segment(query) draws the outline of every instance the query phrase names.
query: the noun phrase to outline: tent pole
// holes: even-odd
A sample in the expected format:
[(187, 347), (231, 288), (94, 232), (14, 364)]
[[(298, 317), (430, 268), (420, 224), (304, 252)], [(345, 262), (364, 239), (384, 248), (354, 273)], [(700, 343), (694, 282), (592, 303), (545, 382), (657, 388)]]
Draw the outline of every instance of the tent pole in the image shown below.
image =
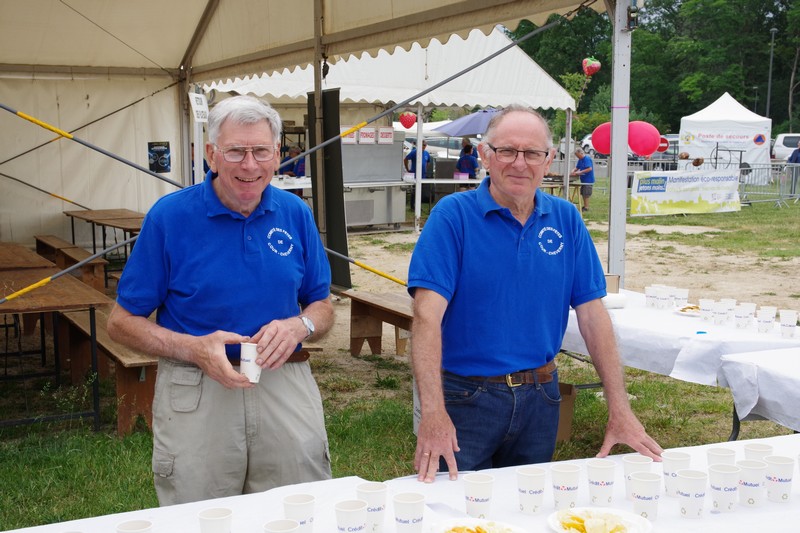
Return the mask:
[[(324, 15), (324, 9), (322, 0), (314, 0), (314, 39), (315, 43), (314, 66), (315, 123), (309, 126), (315, 128), (315, 138), (319, 144), (324, 138), (324, 131), (323, 124), (324, 118), (321, 83), (321, 71), (326, 55), (322, 42)], [(315, 206), (317, 210), (315, 214), (319, 232), (324, 245), (328, 245), (328, 236), (325, 195), (325, 168), (324, 151), (317, 150), (312, 154), (316, 159), (316, 172), (312, 178), (314, 182), (313, 193), (316, 199)], [(306, 145), (305, 152), (309, 151)], [(305, 157), (305, 153), (300, 156)]]
[(420, 232), (422, 187), (421, 177), (423, 156), (423, 137), (424, 107), (422, 103), (418, 101), (417, 108), (417, 139), (416, 146), (415, 179), (414, 205), (415, 207), (415, 231), (417, 235)]

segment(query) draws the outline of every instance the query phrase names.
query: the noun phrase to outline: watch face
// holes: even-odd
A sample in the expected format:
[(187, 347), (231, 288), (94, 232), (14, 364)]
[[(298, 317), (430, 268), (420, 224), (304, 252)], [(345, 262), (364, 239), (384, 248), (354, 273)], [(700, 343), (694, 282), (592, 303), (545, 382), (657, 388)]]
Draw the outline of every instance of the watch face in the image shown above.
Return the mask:
[(313, 323), (308, 317), (302, 315), (301, 319), (306, 327), (307, 331), (307, 336), (312, 336), (315, 331), (315, 327)]

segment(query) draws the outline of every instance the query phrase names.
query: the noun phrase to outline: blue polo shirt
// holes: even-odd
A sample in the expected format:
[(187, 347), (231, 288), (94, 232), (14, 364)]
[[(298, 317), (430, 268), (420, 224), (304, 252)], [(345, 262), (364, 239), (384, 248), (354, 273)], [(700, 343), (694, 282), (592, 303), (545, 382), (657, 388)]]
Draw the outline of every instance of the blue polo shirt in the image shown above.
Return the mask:
[(496, 203), (489, 193), (491, 178), (486, 178), (476, 190), (447, 196), (437, 203), (425, 225), (412, 255), (408, 278), (409, 294), (419, 287), (435, 291), (448, 301), (442, 324), (442, 360), (444, 369), (463, 376), (493, 376), (538, 367), (553, 359), (560, 349), (568, 319), (569, 309), (606, 295), (604, 271), (587, 229), (575, 207), (563, 199), (536, 191), (534, 213), (523, 227), (508, 210)]
[(578, 170), (591, 169), (587, 173), (579, 175), (581, 183), (591, 184), (595, 182), (595, 178), (593, 168), (593, 162), (590, 156), (586, 155), (576, 161), (576, 167)]
[[(133, 315), (148, 316), (157, 309), (157, 323), (173, 331), (199, 336), (222, 330), (252, 336), (264, 325), (275, 319), (282, 319), (298, 315), (300, 307), (328, 297), (331, 278), (330, 267), (310, 210), (302, 200), (294, 194), (269, 186), (264, 191), (261, 202), (248, 218), (230, 210), (220, 202), (212, 187), (212, 178), (159, 199), (147, 213), (139, 236), (124, 270), (117, 291), (117, 302)], [(236, 355), (237, 346), (229, 346), (229, 355)]]

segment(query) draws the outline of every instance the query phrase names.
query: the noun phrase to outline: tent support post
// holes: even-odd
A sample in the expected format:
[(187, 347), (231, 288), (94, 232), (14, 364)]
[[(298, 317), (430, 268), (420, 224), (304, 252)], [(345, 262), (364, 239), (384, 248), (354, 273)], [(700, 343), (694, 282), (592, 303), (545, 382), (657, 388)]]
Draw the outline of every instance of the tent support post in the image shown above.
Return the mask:
[(420, 234), (421, 206), (422, 190), (421, 176), (423, 156), (423, 149), (422, 145), (423, 139), (423, 119), (424, 105), (420, 102), (417, 106), (417, 134), (416, 151), (414, 200), (415, 212), (415, 233)]
[[(315, 44), (314, 65), (314, 87), (315, 119), (313, 124), (307, 126), (314, 129), (316, 142), (321, 144), (325, 139), (323, 133), (324, 118), (321, 83), (321, 69), (326, 56), (322, 41), (324, 14), (323, 4), (322, 0), (314, 0), (314, 40)], [(325, 187), (325, 159), (323, 150), (317, 150), (313, 155), (316, 160), (316, 170), (312, 177), (314, 184), (313, 191), (315, 211), (315, 217), (323, 244), (328, 246), (328, 236)], [(304, 149), (308, 149), (307, 145)]]

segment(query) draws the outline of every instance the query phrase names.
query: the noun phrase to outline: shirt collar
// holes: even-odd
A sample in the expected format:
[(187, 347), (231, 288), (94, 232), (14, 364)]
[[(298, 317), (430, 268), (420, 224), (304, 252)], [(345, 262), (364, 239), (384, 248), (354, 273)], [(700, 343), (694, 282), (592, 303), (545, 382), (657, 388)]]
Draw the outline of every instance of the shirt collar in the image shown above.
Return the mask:
[[(217, 178), (217, 174), (209, 172), (206, 177), (203, 183), (203, 198), (206, 205), (208, 217), (212, 217), (226, 214), (234, 218), (245, 218), (239, 213), (231, 210), (222, 203), (214, 190), (212, 182)], [(263, 191), (260, 203), (252, 213), (258, 215), (268, 211), (274, 211), (277, 207), (277, 202), (273, 193), (274, 188), (271, 184)]]
[[(477, 191), (478, 203), (484, 217), (491, 211), (497, 211), (505, 209), (497, 203), (491, 195), (489, 189), (491, 185), (491, 180), (489, 176), (482, 181)], [(542, 216), (551, 212), (553, 208), (553, 199), (549, 197), (550, 195), (537, 188), (535, 195), (535, 200), (534, 215)]]

